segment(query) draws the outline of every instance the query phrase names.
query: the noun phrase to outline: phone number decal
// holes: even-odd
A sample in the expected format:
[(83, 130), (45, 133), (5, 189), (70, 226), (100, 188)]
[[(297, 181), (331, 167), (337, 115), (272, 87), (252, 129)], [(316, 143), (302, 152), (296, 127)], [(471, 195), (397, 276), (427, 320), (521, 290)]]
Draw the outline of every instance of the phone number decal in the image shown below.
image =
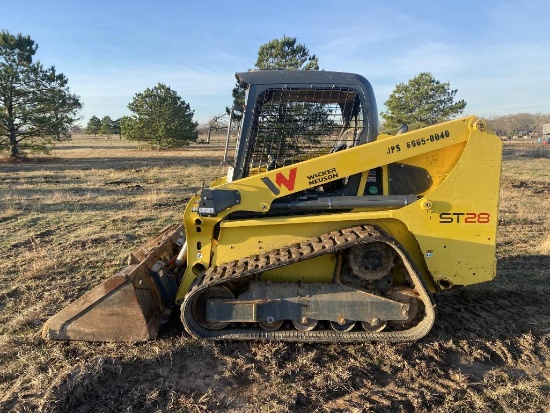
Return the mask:
[(418, 139), (412, 140), (406, 143), (406, 147), (410, 149), (411, 148), (413, 148), (442, 140), (450, 137), (450, 132), (447, 130), (445, 130), (440, 133), (431, 134), (428, 139), (423, 137)]

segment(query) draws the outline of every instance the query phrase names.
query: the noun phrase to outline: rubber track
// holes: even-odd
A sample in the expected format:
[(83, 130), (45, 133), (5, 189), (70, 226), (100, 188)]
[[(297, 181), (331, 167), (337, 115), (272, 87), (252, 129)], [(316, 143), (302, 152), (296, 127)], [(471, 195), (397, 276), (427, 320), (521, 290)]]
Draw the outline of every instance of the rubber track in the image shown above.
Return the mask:
[[(380, 230), (371, 226), (361, 225), (335, 231), (285, 247), (209, 268), (203, 275), (196, 278), (184, 300), (181, 307), (181, 316), (185, 329), (196, 338), (219, 340), (249, 340), (303, 342), (356, 342), (379, 341), (394, 342), (415, 341), (425, 336), (431, 329), (435, 320), (435, 305), (420, 276), (407, 254), (396, 240), (383, 234)], [(409, 274), (411, 280), (424, 305), (425, 313), (419, 323), (407, 330), (374, 332), (361, 331), (339, 332), (332, 330), (318, 330), (308, 331), (288, 330), (266, 331), (258, 327), (242, 329), (229, 327), (225, 329), (216, 331), (207, 329), (198, 324), (192, 315), (191, 308), (195, 295), (207, 288), (257, 275), (265, 271), (346, 249), (358, 244), (370, 242), (383, 242), (388, 244), (399, 254)]]

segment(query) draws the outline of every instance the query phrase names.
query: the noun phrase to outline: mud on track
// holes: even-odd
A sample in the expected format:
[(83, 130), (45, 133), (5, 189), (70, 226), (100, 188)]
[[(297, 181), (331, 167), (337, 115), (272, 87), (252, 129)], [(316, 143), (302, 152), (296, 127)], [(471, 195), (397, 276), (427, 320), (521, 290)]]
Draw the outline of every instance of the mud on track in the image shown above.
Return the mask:
[[(403, 344), (317, 345), (271, 343), (210, 343), (193, 340), (183, 332), (177, 316), (162, 330), (159, 340), (138, 345), (43, 342), (38, 333), (46, 318), (101, 280), (122, 266), (117, 257), (143, 241), (154, 222), (147, 219), (154, 212), (159, 220), (170, 221), (175, 206), (155, 193), (148, 208), (134, 216), (120, 207), (110, 192), (82, 200), (71, 198), (73, 206), (55, 202), (54, 215), (68, 213), (64, 220), (50, 221), (49, 208), (43, 208), (37, 221), (19, 211), (22, 205), (32, 214), (34, 207), (12, 195), (8, 201), (11, 213), (2, 215), (2, 235), (7, 241), (0, 246), (11, 258), (0, 265), (0, 411), (32, 412), (207, 411), (475, 412), (547, 412), (550, 389), (550, 280), (550, 237), (550, 177), (539, 172), (550, 169), (548, 160), (515, 157), (504, 161), (498, 240), (498, 276), (493, 282), (450, 291), (436, 296), (438, 316), (434, 329), (420, 342)], [(134, 163), (126, 170), (123, 162), (115, 163), (120, 172), (106, 167), (95, 172), (92, 187), (109, 188), (108, 182), (128, 180), (167, 188), (168, 195), (186, 196), (170, 184), (187, 185), (182, 179), (192, 160), (181, 168), (174, 164), (162, 173), (174, 175), (165, 179), (153, 163), (140, 172)], [(57, 253), (48, 266), (37, 268), (17, 264), (32, 248), (42, 248)], [(26, 164), (24, 170), (9, 172), (19, 182), (34, 178), (34, 189), (44, 188)], [(111, 207), (103, 206), (99, 218), (84, 211), (91, 200), (95, 207), (112, 200)], [(120, 196), (132, 203), (132, 196), (145, 196), (145, 192), (123, 189)], [(33, 237), (17, 236), (20, 226), (29, 229)], [(214, 172), (201, 160), (201, 174)], [(15, 194), (19, 184), (12, 183), (8, 190)], [(0, 165), (3, 174), (8, 166)], [(32, 277), (24, 275), (34, 269)], [(538, 173), (528, 174), (531, 167)]]

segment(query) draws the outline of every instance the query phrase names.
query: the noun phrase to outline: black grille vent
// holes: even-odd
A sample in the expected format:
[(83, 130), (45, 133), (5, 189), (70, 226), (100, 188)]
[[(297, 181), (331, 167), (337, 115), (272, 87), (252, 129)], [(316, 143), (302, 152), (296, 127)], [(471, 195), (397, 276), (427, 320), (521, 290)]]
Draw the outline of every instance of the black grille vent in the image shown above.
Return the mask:
[(361, 133), (365, 128), (361, 101), (354, 90), (347, 89), (309, 89), (268, 89), (259, 96), (254, 109), (254, 119), (250, 133), (248, 163), (245, 167), (244, 176), (260, 173), (351, 147), (361, 141)]

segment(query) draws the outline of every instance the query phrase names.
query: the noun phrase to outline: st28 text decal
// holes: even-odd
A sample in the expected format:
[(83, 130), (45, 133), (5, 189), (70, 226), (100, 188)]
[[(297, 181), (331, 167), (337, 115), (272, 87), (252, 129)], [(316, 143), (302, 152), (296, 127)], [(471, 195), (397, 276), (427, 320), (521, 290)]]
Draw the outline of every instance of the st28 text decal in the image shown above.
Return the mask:
[(439, 214), (439, 223), (444, 224), (486, 224), (490, 222), (490, 214), (486, 212), (478, 212), (480, 213), (472, 212), (447, 212)]

